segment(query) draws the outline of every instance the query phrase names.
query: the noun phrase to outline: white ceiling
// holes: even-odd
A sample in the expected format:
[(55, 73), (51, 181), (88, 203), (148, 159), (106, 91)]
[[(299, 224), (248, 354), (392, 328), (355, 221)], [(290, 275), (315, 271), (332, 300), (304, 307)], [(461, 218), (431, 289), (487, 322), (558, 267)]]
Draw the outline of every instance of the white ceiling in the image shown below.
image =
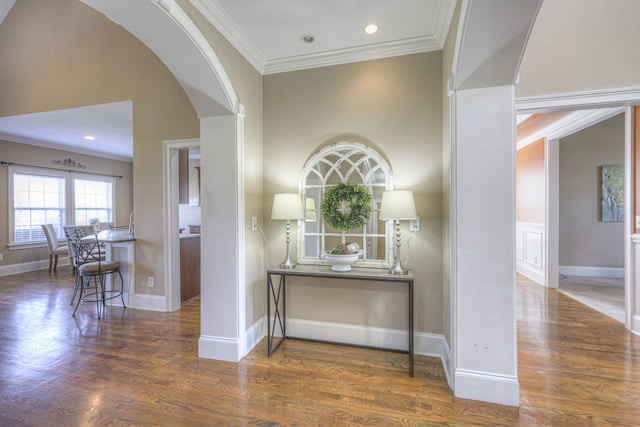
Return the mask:
[[(455, 0), (236, 0), (191, 0), (198, 9), (261, 74), (267, 74), (429, 51), (442, 49), (455, 7)], [(364, 32), (364, 26), (374, 22), (379, 28), (377, 33), (369, 35)], [(313, 35), (314, 43), (304, 43), (302, 35)]]
[[(76, 108), (6, 117), (0, 117), (0, 139), (10, 141), (52, 148), (56, 148), (84, 154), (89, 154), (119, 160), (131, 161), (133, 157), (133, 128), (132, 105), (131, 101), (124, 101)], [(92, 136), (96, 138), (92, 141), (86, 140), (84, 136)]]
[[(443, 47), (455, 6), (454, 0), (191, 0), (204, 15), (260, 73), (265, 74), (304, 69), (437, 50)], [(108, 104), (0, 118), (0, 139), (63, 149), (76, 152), (123, 160), (131, 160), (133, 156), (132, 107), (129, 101)], [(378, 24), (380, 30), (374, 35), (364, 34), (364, 26), (370, 23)], [(15, 0), (0, 0), (0, 12), (6, 13)], [(314, 43), (306, 43), (300, 38), (304, 35), (313, 35)], [(89, 133), (97, 139), (91, 142), (82, 138)]]

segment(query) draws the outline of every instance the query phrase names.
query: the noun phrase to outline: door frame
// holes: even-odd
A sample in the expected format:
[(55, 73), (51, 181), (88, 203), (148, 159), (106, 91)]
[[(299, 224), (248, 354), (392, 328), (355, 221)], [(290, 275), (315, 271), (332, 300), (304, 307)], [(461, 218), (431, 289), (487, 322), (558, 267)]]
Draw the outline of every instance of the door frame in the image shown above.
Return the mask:
[(634, 155), (634, 122), (633, 105), (640, 105), (640, 87), (595, 91), (530, 97), (515, 99), (516, 114), (528, 114), (573, 110), (584, 110), (611, 109), (609, 117), (603, 115), (599, 118), (593, 117), (589, 119), (579, 120), (545, 135), (545, 179), (546, 183), (544, 236), (545, 242), (545, 287), (558, 288), (559, 264), (559, 239), (558, 232), (559, 210), (559, 197), (558, 192), (559, 182), (559, 139), (625, 111), (625, 198), (624, 245), (625, 318), (625, 327), (633, 332), (640, 333), (632, 329), (635, 296), (640, 294), (640, 283), (634, 279), (636, 270), (631, 236), (635, 230), (633, 218), (635, 198), (634, 173), (635, 168)]
[(185, 139), (164, 141), (163, 155), (164, 159), (164, 174), (163, 193), (166, 197), (164, 223), (165, 249), (164, 253), (165, 261), (165, 276), (167, 280), (165, 302), (165, 311), (170, 312), (176, 311), (181, 308), (180, 295), (180, 254), (179, 225), (179, 209), (178, 150), (183, 149), (200, 147), (200, 139)]

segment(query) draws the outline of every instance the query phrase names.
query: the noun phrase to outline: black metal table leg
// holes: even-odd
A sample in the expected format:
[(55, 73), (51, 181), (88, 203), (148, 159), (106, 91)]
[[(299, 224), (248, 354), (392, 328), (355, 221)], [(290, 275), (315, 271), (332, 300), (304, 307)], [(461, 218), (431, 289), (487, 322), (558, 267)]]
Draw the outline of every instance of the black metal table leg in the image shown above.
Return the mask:
[[(268, 339), (268, 356), (271, 356), (272, 354), (286, 338), (286, 297), (285, 276), (280, 274), (277, 290), (273, 283), (272, 276), (271, 274), (267, 274), (267, 305)], [(279, 341), (274, 344), (275, 333), (277, 324), (279, 325), (282, 336)], [(271, 299), (272, 295), (274, 302), (274, 308), (273, 325), (271, 319)], [(282, 316), (280, 310), (280, 299), (282, 296)]]

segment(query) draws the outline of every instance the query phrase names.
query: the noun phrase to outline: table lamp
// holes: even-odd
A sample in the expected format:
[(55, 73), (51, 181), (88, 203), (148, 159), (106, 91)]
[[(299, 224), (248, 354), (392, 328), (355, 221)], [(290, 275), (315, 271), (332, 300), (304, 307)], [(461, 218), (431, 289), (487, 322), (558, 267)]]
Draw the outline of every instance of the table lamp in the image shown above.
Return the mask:
[(394, 274), (407, 274), (407, 270), (402, 267), (400, 256), (401, 237), (400, 226), (400, 220), (409, 220), (417, 218), (416, 210), (412, 191), (385, 191), (382, 196), (379, 217), (382, 220), (394, 220), (396, 227), (396, 247), (393, 266), (389, 269), (389, 273)]
[(273, 220), (286, 220), (286, 258), (280, 265), (281, 268), (295, 268), (295, 263), (291, 260), (290, 253), (290, 220), (304, 220), (305, 216), (300, 195), (298, 194), (285, 193), (281, 194), (275, 194), (274, 197), (271, 218)]

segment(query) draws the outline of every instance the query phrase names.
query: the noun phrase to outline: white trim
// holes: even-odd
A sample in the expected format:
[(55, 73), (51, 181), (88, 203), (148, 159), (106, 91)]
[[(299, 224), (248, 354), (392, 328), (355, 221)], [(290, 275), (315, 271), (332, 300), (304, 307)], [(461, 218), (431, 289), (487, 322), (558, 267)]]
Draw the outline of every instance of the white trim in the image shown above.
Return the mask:
[(192, 5), (228, 40), (231, 44), (258, 72), (263, 73), (265, 66), (265, 60), (251, 41), (244, 34), (223, 8), (220, 7), (216, 1), (191, 0)]
[(239, 362), (238, 355), (240, 352), (240, 344), (238, 340), (224, 337), (220, 337), (200, 335), (198, 342), (198, 357), (237, 363)]
[(128, 304), (128, 308), (146, 310), (164, 312), (165, 310), (165, 297), (161, 295), (157, 295), (141, 294), (137, 293), (129, 292)]
[(560, 202), (559, 193), (559, 139), (550, 139), (545, 137), (544, 144), (544, 163), (545, 185), (545, 227), (544, 231), (545, 239), (545, 256), (544, 260), (545, 264), (543, 283), (546, 287), (556, 289), (559, 287), (559, 206)]
[(0, 140), (18, 143), (51, 149), (69, 152), (75, 154), (80, 154), (89, 155), (95, 157), (131, 163), (133, 159), (130, 157), (117, 155), (115, 154), (92, 150), (84, 147), (76, 147), (48, 141), (37, 140), (32, 138), (27, 138), (19, 136), (0, 133)]
[(625, 181), (624, 194), (624, 214), (625, 218), (624, 227), (624, 262), (625, 268), (623, 271), (625, 286), (625, 325), (627, 329), (631, 329), (634, 312), (634, 297), (638, 294), (637, 283), (635, 279), (635, 273), (639, 267), (635, 264), (634, 244), (632, 242), (632, 236), (635, 230), (634, 210), (636, 197), (635, 180), (635, 153), (634, 133), (635, 122), (634, 109), (628, 106), (625, 113), (625, 173), (624, 177)]
[(205, 17), (258, 72), (263, 75), (364, 61), (403, 55), (441, 50), (444, 46), (455, 9), (456, 2), (452, 0), (440, 0), (433, 35), (429, 35), (394, 41), (372, 45), (368, 45), (284, 58), (267, 60), (222, 7), (214, 1), (190, 0), (197, 9)]
[(237, 210), (237, 220), (236, 218), (238, 243), (237, 246), (237, 258), (238, 278), (236, 287), (238, 307), (237, 321), (238, 339), (238, 347), (237, 360), (242, 359), (248, 352), (244, 332), (246, 327), (246, 242), (244, 220), (245, 214), (244, 159), (244, 147), (245, 143), (244, 136), (244, 125), (245, 109), (243, 104), (239, 103), (236, 105), (235, 126), (236, 148), (236, 168), (237, 186), (236, 190)]
[[(287, 318), (287, 335), (293, 337), (338, 343), (349, 345), (354, 345), (406, 351), (408, 343), (408, 332), (404, 330), (399, 330), (364, 326)], [(443, 335), (420, 332), (414, 332), (414, 354), (428, 357), (449, 358), (444, 354), (448, 349)], [(263, 316), (245, 332), (245, 339), (248, 344), (249, 351), (261, 342), (267, 333), (267, 317)]]
[(560, 274), (571, 276), (593, 277), (614, 278), (625, 278), (625, 272), (624, 268), (597, 267), (585, 266), (560, 266), (559, 269)]
[(455, 374), (455, 382), (456, 386), (454, 391), (455, 397), (483, 401), (518, 407), (519, 405), (519, 385), (517, 377), (497, 375), (474, 371), (458, 369)]
[(601, 108), (627, 106), (632, 105), (640, 100), (640, 87), (628, 87), (624, 88), (615, 88), (587, 91), (535, 96), (516, 98), (516, 108), (519, 113), (535, 113), (540, 112), (563, 111), (582, 108)]
[(433, 36), (429, 35), (404, 40), (392, 41), (384, 43), (354, 47), (291, 57), (271, 60), (266, 61), (262, 74), (265, 75), (329, 66), (386, 58), (397, 56), (436, 51), (442, 49), (441, 43)]
[[(544, 231), (545, 227), (543, 223), (535, 223), (516, 221), (516, 244), (521, 244), (516, 246), (516, 272), (521, 274), (540, 284), (544, 285), (545, 279), (544, 271), (545, 267), (545, 238)], [(528, 252), (531, 246), (530, 235), (536, 235), (540, 236), (540, 246), (535, 248), (534, 254), (535, 258), (533, 260)], [(518, 237), (521, 235), (520, 240)]]
[[(0, 277), (5, 276), (22, 273), (40, 270), (48, 269), (49, 261), (48, 259), (44, 260), (40, 260), (22, 263), (12, 264), (0, 266)], [(63, 266), (69, 266), (69, 258), (66, 256), (60, 256), (59, 258), (58, 267)]]
[(611, 108), (592, 110), (583, 110), (574, 112), (560, 119), (548, 126), (535, 132), (527, 137), (517, 142), (517, 151), (540, 139), (546, 137), (550, 139), (559, 139), (594, 125), (610, 118), (625, 111), (622, 106), (617, 108)]

